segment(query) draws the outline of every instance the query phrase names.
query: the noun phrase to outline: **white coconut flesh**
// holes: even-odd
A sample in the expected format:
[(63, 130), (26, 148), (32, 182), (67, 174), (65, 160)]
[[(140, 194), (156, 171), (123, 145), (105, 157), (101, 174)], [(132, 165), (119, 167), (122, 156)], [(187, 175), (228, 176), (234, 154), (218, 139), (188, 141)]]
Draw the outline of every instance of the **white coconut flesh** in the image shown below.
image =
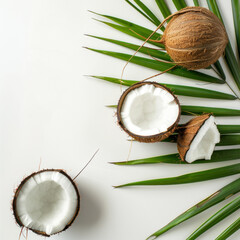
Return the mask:
[(190, 145), (190, 147), (186, 154), (185, 159), (186, 161), (190, 163), (196, 160), (201, 159), (210, 160), (216, 144), (220, 142), (220, 134), (215, 123), (215, 120), (213, 116), (210, 116), (204, 123), (200, 128), (197, 133)]
[(76, 213), (78, 204), (78, 196), (72, 182), (63, 174), (59, 172), (55, 171), (44, 171), (32, 176), (30, 179), (25, 182), (20, 191), (16, 201), (16, 208), (17, 214), (20, 220), (24, 226), (38, 231), (43, 232), (49, 235), (57, 233), (63, 230), (66, 226), (72, 220)]
[(155, 86), (151, 84), (146, 84), (142, 86), (137, 88), (136, 88), (128, 93), (124, 100), (121, 110), (121, 116), (123, 124), (129, 131), (137, 135), (143, 136), (147, 136), (159, 134), (167, 131), (169, 127), (173, 125), (176, 121), (178, 117), (179, 113), (179, 107), (174, 98), (173, 95), (166, 90)]

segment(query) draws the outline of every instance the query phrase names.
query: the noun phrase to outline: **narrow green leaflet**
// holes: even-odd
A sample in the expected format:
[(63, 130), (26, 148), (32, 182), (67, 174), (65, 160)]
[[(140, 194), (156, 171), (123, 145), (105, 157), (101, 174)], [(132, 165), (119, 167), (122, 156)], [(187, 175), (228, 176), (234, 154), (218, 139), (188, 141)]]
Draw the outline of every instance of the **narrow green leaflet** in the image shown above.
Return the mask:
[(192, 207), (180, 215), (163, 227), (151, 235), (148, 239), (153, 239), (161, 235), (179, 224), (202, 212), (211, 207), (231, 196), (239, 192), (240, 190), (240, 179), (237, 179), (219, 190), (208, 197), (202, 201)]
[(172, 0), (174, 4), (177, 9), (177, 10), (181, 10), (183, 8), (187, 7), (187, 5), (185, 1), (183, 0)]
[(240, 1), (238, 0), (234, 0), (230, 1), (232, 2), (232, 8), (234, 23), (236, 37), (238, 50), (239, 58), (240, 56)]
[(229, 215), (233, 213), (240, 208), (240, 196), (239, 196), (231, 202), (221, 209), (216, 213), (212, 216), (205, 222), (196, 230), (186, 239), (189, 240), (194, 240), (205, 232), (210, 228), (218, 223), (222, 220), (229, 216)]
[[(127, 161), (117, 162), (111, 162), (112, 164), (119, 165), (129, 165), (148, 164), (162, 163), (175, 164), (189, 164), (186, 162), (181, 160), (178, 153), (173, 153), (175, 154), (171, 154), (153, 157), (141, 159)], [(211, 160), (199, 160), (192, 163), (190, 164), (210, 163), (216, 162), (220, 162), (240, 159), (240, 149), (229, 149), (225, 150), (215, 150), (212, 155)]]
[[(220, 143), (217, 144), (217, 146), (221, 146), (236, 145), (240, 145), (240, 136), (239, 134), (237, 135), (221, 135), (221, 139)], [(240, 158), (240, 155), (239, 156)]]
[(157, 4), (164, 18), (167, 18), (170, 14), (171, 16), (171, 13), (165, 1), (166, 0), (155, 0), (155, 1)]
[(240, 125), (217, 125), (218, 129), (221, 134), (237, 133), (240, 133)]
[[(201, 88), (179, 85), (160, 83), (163, 85), (169, 88), (174, 94), (192, 97), (207, 98), (217, 99), (234, 100), (237, 98), (233, 95), (220, 92)], [(92, 77), (100, 79), (117, 84), (120, 84), (126, 86), (131, 86), (139, 81), (131, 80), (122, 80), (118, 78), (107, 77), (101, 76), (90, 76)], [(148, 51), (148, 49), (145, 50)], [(157, 58), (157, 53), (156, 56)]]
[(200, 6), (199, 3), (199, 1), (197, 0), (193, 0), (194, 5), (196, 6)]
[[(139, 29), (138, 28), (136, 29), (133, 27), (131, 28), (108, 22), (97, 20), (98, 21), (105, 24), (106, 25), (111, 27), (123, 33), (138, 39), (143, 40), (144, 40), (149, 37), (148, 31)], [(164, 48), (166, 47), (162, 44), (158, 42), (148, 41), (149, 44), (162, 48)], [(159, 35), (158, 33), (156, 34), (155, 34), (149, 39), (156, 40), (157, 40)]]
[(144, 47), (144, 46), (140, 48), (140, 45), (138, 45), (121, 41), (113, 39), (106, 38), (92, 35), (86, 35), (92, 37), (109, 42), (117, 45), (125, 47), (129, 49), (131, 49), (135, 51), (137, 50), (140, 52), (152, 57), (161, 59), (167, 61), (172, 61), (170, 57), (166, 52), (160, 51), (160, 50), (147, 47)]
[(222, 67), (219, 61), (217, 61), (212, 65), (214, 65), (217, 71), (214, 71), (224, 80), (226, 80), (226, 77)]
[(154, 24), (157, 24), (153, 21), (155, 20), (153, 20), (142, 11), (137, 7), (130, 1), (129, 0), (125, 0), (127, 3), (137, 11), (147, 19)]
[[(154, 31), (147, 28), (141, 26), (128, 21), (123, 19), (107, 15), (101, 14), (94, 12), (91, 11), (91, 12), (100, 16), (108, 19), (118, 24), (126, 27), (141, 35), (143, 35), (140, 33), (142, 33), (146, 34), (142, 36), (145, 38), (146, 36), (146, 38), (150, 36), (153, 32)], [(158, 40), (156, 39), (160, 40), (162, 36), (162, 35), (156, 32), (153, 36), (155, 36), (155, 38), (153, 39)]]
[[(230, 70), (239, 89), (240, 91), (240, 72), (239, 65), (235, 56), (230, 42), (226, 46), (224, 58), (225, 59)], [(207, 0), (208, 5), (210, 10), (223, 22), (220, 12), (218, 8), (216, 0)]]
[(215, 240), (225, 240), (233, 234), (240, 229), (240, 216), (236, 221), (232, 223), (229, 227), (222, 232)]
[(230, 116), (228, 117), (236, 116), (240, 116), (240, 110), (236, 109), (219, 108), (211, 107), (195, 106), (181, 105), (182, 115), (200, 115), (204, 113), (211, 113), (215, 116)]
[(175, 64), (163, 62), (151, 59), (141, 57), (137, 56), (134, 56), (127, 54), (122, 53), (103, 50), (100, 50), (91, 48), (87, 48), (87, 49), (116, 58), (126, 61), (127, 61), (132, 57), (131, 62), (132, 63), (152, 69), (160, 71), (167, 71), (167, 73), (179, 76), (197, 80), (215, 83), (221, 83), (221, 84), (225, 83), (225, 81), (196, 71), (187, 70), (183, 68), (176, 66), (175, 68), (171, 69), (174, 65)]
[[(161, 22), (159, 20), (155, 15), (142, 1), (138, 0), (134, 0), (135, 3), (147, 14), (150, 19), (152, 19), (152, 20), (156, 26), (159, 26)], [(164, 31), (164, 28), (163, 29)]]
[(240, 173), (240, 163), (232, 165), (218, 168), (216, 168), (203, 171), (186, 174), (175, 177), (165, 178), (147, 180), (128, 183), (116, 186), (115, 187), (117, 188), (129, 186), (150, 185), (168, 185), (183, 184), (197, 182), (206, 181), (210, 180), (229, 176), (233, 175), (238, 174)]

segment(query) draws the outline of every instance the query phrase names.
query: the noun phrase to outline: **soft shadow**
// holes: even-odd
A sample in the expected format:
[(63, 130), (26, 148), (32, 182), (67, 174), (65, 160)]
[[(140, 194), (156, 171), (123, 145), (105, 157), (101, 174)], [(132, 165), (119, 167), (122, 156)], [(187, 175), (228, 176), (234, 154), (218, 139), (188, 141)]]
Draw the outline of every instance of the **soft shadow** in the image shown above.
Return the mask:
[(100, 219), (102, 210), (100, 205), (100, 201), (97, 198), (97, 194), (95, 193), (93, 189), (89, 189), (88, 187), (88, 183), (81, 180), (82, 181), (77, 182), (78, 189), (80, 194), (80, 211), (78, 216), (75, 220), (71, 228), (71, 231), (79, 231), (83, 232), (88, 231), (92, 228), (94, 227), (94, 225), (98, 223)]

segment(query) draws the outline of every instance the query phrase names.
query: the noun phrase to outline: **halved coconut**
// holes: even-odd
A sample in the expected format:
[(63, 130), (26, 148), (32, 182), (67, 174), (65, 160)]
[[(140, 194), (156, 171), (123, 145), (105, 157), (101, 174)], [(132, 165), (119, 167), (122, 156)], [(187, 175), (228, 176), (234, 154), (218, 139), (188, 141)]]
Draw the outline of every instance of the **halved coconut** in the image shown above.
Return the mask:
[(124, 92), (120, 98), (118, 105), (117, 112), (118, 122), (122, 129), (126, 132), (132, 137), (138, 141), (143, 142), (155, 142), (163, 140), (173, 133), (176, 128), (180, 118), (180, 106), (179, 102), (177, 98), (169, 89), (162, 85), (158, 83), (154, 82), (140, 82), (135, 84), (130, 87)]
[(210, 160), (216, 144), (220, 142), (220, 134), (215, 123), (215, 117), (209, 114), (205, 114), (200, 116), (196, 117), (191, 120), (181, 128), (180, 128), (178, 137), (177, 141), (179, 154), (182, 160), (191, 163), (199, 159), (203, 159)]
[(13, 210), (16, 221), (21, 227), (25, 227), (40, 235), (49, 236), (65, 230), (70, 226), (77, 216), (80, 209), (80, 198), (78, 190), (72, 179), (62, 170), (51, 169), (53, 170), (43, 170), (32, 174), (24, 179), (16, 190), (13, 201)]

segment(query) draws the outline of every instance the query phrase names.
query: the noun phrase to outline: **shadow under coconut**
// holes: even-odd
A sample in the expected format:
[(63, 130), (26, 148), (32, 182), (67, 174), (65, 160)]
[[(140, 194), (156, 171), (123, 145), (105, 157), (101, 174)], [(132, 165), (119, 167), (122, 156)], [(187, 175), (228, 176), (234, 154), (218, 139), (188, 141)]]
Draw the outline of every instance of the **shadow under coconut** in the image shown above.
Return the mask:
[(75, 220), (71, 228), (72, 234), (82, 232), (82, 233), (86, 231), (89, 232), (92, 227), (100, 221), (102, 210), (100, 205), (100, 201), (96, 198), (96, 194), (93, 190), (88, 188), (88, 183), (81, 180), (80, 183), (76, 182), (80, 195), (80, 211), (78, 216)]

